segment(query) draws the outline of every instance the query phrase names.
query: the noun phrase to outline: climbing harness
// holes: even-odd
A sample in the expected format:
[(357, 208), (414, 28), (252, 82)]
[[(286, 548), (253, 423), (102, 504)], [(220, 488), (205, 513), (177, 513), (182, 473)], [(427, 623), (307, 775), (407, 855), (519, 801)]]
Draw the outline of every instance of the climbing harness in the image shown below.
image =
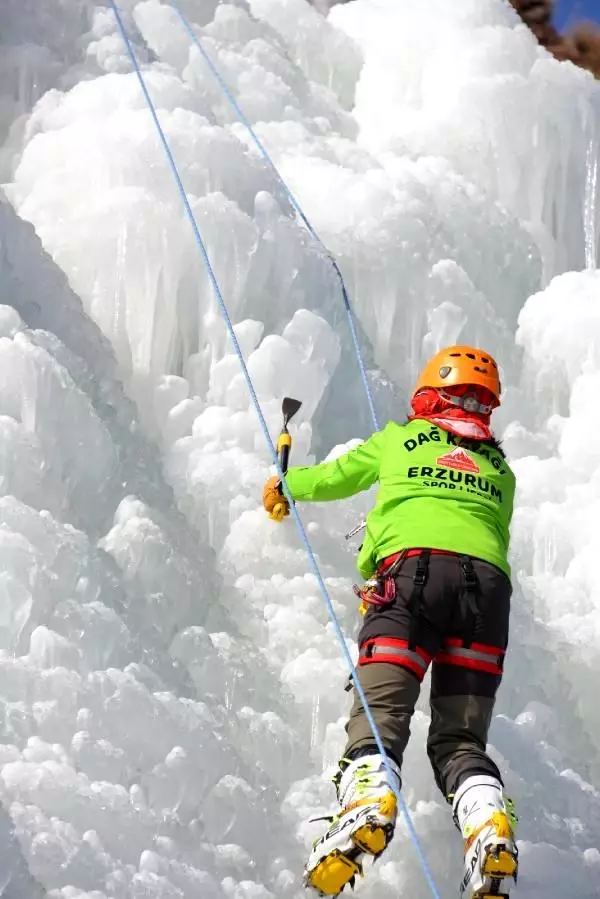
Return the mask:
[[(236, 354), (267, 445), (270, 451), (273, 463), (280, 478), (283, 492), (290, 506), (290, 514), (294, 521), (327, 610), (337, 639), (349, 670), (355, 675), (355, 668), (339, 622), (309, 539), (290, 492), (274, 445), (223, 296), (171, 150), (162, 127), (115, 0), (109, 0), (122, 39), (154, 123), (178, 189), (198, 247), (206, 267), (207, 273)], [(396, 795), (431, 893), (434, 899), (441, 899), (402, 792), (398, 790)], [(359, 680), (355, 677), (355, 688), (359, 696), (377, 748), (383, 759), (390, 786), (394, 783), (394, 775), (373, 715)]]
[(375, 662), (385, 662), (399, 665), (412, 671), (421, 683), (432, 660), (432, 656), (420, 647), (411, 648), (408, 640), (385, 636), (381, 636), (368, 639), (361, 645), (359, 656), (359, 666)]
[[(412, 580), (414, 585), (405, 607), (410, 615), (408, 639), (399, 639), (387, 636), (370, 638), (361, 645), (359, 655), (359, 666), (374, 661), (386, 661), (402, 665), (411, 669), (421, 680), (426, 672), (429, 662), (434, 661), (460, 667), (466, 667), (498, 676), (502, 675), (505, 652), (502, 648), (476, 642), (481, 616), (478, 602), (480, 586), (472, 561), (468, 555), (458, 555), (450, 551), (431, 549), (409, 549), (396, 553), (382, 561), (375, 576), (367, 581), (360, 587), (354, 584), (354, 591), (361, 601), (359, 611), (364, 615), (372, 608), (379, 610), (395, 602), (397, 590), (395, 578), (406, 559), (416, 557), (416, 567)], [(462, 619), (466, 624), (461, 639), (445, 638), (442, 648), (435, 658), (426, 653), (419, 644), (419, 633), (422, 611), (424, 591), (428, 580), (430, 560), (433, 555), (448, 555), (457, 558), (460, 565), (462, 586), (459, 597)]]

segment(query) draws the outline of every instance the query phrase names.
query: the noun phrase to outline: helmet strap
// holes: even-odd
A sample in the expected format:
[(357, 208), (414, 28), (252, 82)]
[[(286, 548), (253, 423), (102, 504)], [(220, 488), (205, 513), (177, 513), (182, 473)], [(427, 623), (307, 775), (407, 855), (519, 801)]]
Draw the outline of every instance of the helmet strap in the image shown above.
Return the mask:
[(492, 404), (486, 404), (480, 403), (475, 393), (466, 394), (461, 396), (450, 393), (441, 388), (437, 388), (438, 393), (444, 400), (452, 405), (456, 406), (471, 414), (490, 415), (494, 408)]

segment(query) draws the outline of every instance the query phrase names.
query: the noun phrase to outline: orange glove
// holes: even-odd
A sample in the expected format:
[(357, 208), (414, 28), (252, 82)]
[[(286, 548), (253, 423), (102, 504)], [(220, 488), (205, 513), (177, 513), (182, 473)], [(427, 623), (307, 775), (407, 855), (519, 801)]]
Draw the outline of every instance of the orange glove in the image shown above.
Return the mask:
[(280, 481), (277, 475), (270, 478), (266, 483), (263, 489), (263, 505), (265, 509), (273, 519), (279, 521), (289, 514), (289, 504), (286, 498), (280, 491)]

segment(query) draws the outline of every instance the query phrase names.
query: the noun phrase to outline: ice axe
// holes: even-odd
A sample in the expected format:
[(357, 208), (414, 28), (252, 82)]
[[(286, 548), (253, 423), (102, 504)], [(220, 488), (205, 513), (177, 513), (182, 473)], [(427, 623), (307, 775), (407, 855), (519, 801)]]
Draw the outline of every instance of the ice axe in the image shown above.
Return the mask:
[[(292, 439), (288, 429), (288, 425), (290, 421), (300, 408), (302, 403), (296, 399), (285, 397), (282, 402), (283, 426), (277, 442), (277, 449), (279, 464), (284, 476), (287, 472), (292, 443)], [(286, 509), (286, 502), (276, 503), (270, 516), (272, 520), (280, 521), (284, 518)]]

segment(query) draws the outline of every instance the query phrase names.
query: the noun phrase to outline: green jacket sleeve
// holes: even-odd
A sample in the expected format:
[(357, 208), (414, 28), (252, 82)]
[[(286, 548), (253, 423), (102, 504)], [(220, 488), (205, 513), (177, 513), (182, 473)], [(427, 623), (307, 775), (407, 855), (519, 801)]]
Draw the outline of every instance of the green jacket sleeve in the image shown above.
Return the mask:
[(382, 432), (376, 432), (367, 441), (345, 454), (331, 461), (308, 467), (290, 467), (287, 473), (286, 480), (293, 499), (303, 501), (326, 501), (346, 498), (371, 487), (378, 480), (382, 442)]

